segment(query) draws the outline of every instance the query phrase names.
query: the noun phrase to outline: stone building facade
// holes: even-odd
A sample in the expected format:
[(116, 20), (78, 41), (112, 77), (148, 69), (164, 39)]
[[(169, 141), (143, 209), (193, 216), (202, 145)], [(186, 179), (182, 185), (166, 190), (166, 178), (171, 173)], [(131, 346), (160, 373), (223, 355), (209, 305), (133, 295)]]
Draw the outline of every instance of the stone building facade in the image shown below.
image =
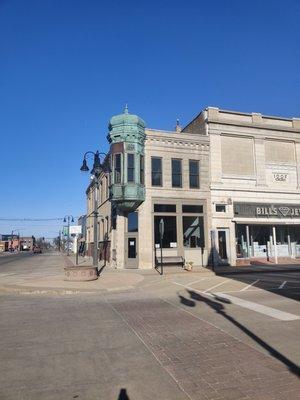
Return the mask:
[(143, 120), (125, 110), (124, 114), (113, 117), (110, 121), (108, 139), (111, 145), (109, 154), (111, 169), (110, 177), (105, 171), (92, 180), (87, 190), (88, 209), (87, 218), (87, 244), (91, 252), (93, 244), (93, 212), (96, 198), (98, 213), (98, 245), (101, 262), (117, 268), (153, 268), (160, 259), (160, 246), (159, 225), (163, 223), (164, 233), (162, 243), (163, 263), (193, 262), (195, 267), (218, 263), (233, 265), (258, 261), (279, 262), (300, 257), (300, 120), (227, 111), (209, 107), (203, 111), (182, 130), (177, 126), (175, 131), (166, 131), (147, 129)]

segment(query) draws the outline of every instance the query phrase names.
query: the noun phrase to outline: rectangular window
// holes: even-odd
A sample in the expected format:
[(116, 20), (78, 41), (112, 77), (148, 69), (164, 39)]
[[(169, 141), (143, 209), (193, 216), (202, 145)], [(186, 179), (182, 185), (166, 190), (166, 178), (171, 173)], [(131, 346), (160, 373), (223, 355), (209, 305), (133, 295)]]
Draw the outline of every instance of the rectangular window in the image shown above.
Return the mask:
[(106, 199), (110, 198), (109, 197), (109, 180), (107, 175), (105, 178), (106, 195)]
[(114, 183), (121, 183), (121, 154), (115, 154), (114, 159), (114, 173), (115, 171), (114, 179)]
[(203, 221), (203, 217), (197, 216), (184, 216), (182, 217), (183, 225), (183, 243), (184, 247), (193, 248), (205, 247), (204, 246), (204, 238)]
[(203, 212), (203, 206), (201, 205), (182, 205), (182, 212), (185, 213), (198, 213), (202, 214)]
[(152, 186), (162, 186), (162, 159), (157, 157), (152, 157), (151, 160), (151, 170)]
[(128, 232), (138, 232), (138, 213), (136, 212), (130, 212), (132, 213), (128, 213), (127, 222), (128, 220)]
[(129, 154), (131, 153), (127, 154), (127, 182), (133, 182), (135, 181), (134, 177), (135, 169), (135, 161), (134, 154)]
[(199, 161), (193, 160), (189, 160), (189, 184), (190, 188), (199, 188)]
[(140, 182), (143, 186), (144, 184), (144, 156), (142, 155), (140, 155)]
[(176, 212), (176, 205), (170, 204), (154, 204), (154, 212)]
[(172, 187), (176, 187), (178, 188), (182, 187), (182, 161), (179, 159), (172, 159)]
[(177, 236), (176, 217), (174, 216), (154, 216), (155, 239), (155, 244), (160, 244), (160, 240), (159, 225), (161, 218), (164, 222), (164, 233), (162, 241), (162, 247), (164, 248), (177, 247)]
[(221, 212), (225, 213), (226, 211), (226, 205), (222, 204), (216, 204), (216, 212)]

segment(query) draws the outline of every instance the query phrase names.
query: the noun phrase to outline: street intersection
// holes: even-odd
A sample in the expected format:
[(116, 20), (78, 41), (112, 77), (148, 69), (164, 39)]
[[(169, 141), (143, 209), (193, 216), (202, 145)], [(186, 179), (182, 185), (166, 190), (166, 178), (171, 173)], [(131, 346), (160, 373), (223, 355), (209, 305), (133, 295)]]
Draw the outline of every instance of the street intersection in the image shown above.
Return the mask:
[[(120, 399), (140, 400), (157, 398), (162, 400), (235, 399), (279, 400), (300, 398), (299, 373), (300, 354), (299, 345), (300, 311), (299, 307), (300, 277), (299, 272), (255, 273), (217, 276), (208, 271), (190, 272), (171, 270), (162, 277), (154, 271), (105, 271), (91, 289), (80, 292), (63, 291), (63, 273), (64, 258), (58, 252), (39, 255), (13, 255), (0, 258), (0, 330), (1, 334), (0, 399), (48, 400), (53, 399), (115, 400)], [(42, 283), (49, 288), (45, 295), (39, 294), (38, 285)], [(13, 285), (21, 289), (17, 294), (7, 289)], [(27, 292), (29, 285), (37, 291)]]

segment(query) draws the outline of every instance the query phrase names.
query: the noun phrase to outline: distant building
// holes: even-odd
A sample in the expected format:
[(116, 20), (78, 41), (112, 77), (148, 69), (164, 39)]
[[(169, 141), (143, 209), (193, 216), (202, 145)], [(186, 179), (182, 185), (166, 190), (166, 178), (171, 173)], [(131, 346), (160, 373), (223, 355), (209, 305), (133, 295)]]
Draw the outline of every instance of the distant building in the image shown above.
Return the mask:
[(94, 206), (96, 198), (98, 215), (97, 224), (99, 257), (103, 262), (117, 268), (153, 268), (160, 259), (160, 224), (164, 229), (162, 244), (164, 262), (177, 263), (181, 260), (193, 262), (195, 267), (213, 264), (235, 265), (256, 262), (280, 262), (291, 261), (300, 256), (300, 119), (264, 116), (260, 114), (235, 112), (210, 107), (204, 110), (183, 129), (177, 124), (175, 131), (149, 130), (142, 119), (126, 110), (123, 114), (112, 117), (110, 121), (108, 139), (110, 143), (109, 159), (112, 173), (104, 172), (93, 178), (86, 191), (87, 200), (86, 240), (88, 253), (92, 254), (94, 243)]
[(3, 234), (1, 235), (0, 236), (0, 251), (9, 251), (13, 250), (13, 251), (17, 250), (22, 251), (28, 251), (32, 250), (35, 244), (35, 240), (34, 236), (24, 237), (20, 237), (19, 235), (11, 234)]

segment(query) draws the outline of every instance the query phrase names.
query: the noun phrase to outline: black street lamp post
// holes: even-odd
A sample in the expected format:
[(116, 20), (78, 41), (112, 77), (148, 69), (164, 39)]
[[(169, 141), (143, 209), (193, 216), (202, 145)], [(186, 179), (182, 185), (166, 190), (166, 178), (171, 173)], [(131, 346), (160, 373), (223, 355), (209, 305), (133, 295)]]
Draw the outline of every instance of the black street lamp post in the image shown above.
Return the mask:
[(74, 217), (71, 215), (66, 215), (64, 218), (63, 222), (68, 222), (68, 228), (67, 245), (67, 254), (69, 257), (69, 252), (70, 236), (70, 220), (73, 224), (74, 220)]
[(95, 175), (95, 181), (94, 202), (94, 206), (93, 217), (94, 221), (93, 226), (94, 237), (93, 256), (93, 266), (98, 267), (98, 234), (97, 227), (99, 214), (98, 216), (98, 188), (99, 190), (98, 179), (99, 174), (104, 170), (104, 163), (101, 163), (100, 156), (102, 156), (104, 160), (107, 155), (104, 153), (99, 153), (99, 151), (94, 152), (92, 151), (87, 151), (84, 155), (83, 161), (82, 165), (80, 169), (83, 172), (88, 172), (89, 168), (87, 164), (86, 158), (88, 154), (92, 154), (94, 157), (93, 169), (92, 167), (91, 174)]

